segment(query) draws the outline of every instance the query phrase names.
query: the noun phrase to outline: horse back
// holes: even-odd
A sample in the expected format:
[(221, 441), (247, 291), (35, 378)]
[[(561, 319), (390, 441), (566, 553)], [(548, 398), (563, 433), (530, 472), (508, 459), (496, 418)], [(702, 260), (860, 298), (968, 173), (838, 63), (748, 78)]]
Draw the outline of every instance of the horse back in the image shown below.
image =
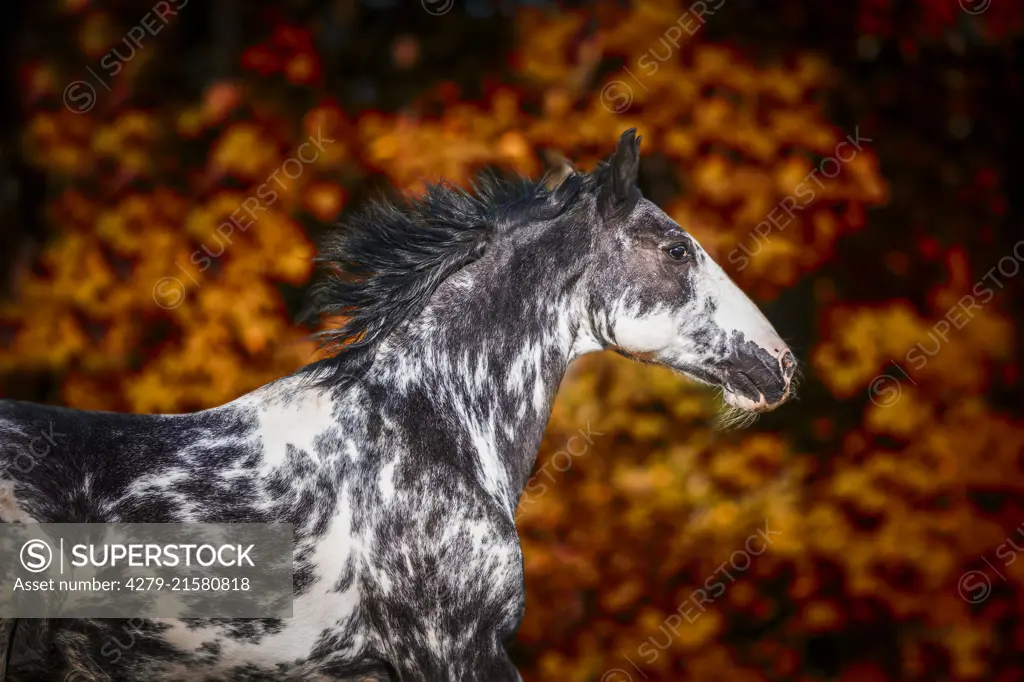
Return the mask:
[(238, 420), (216, 411), (179, 415), (143, 415), (85, 411), (16, 401), (0, 401), (0, 522), (169, 522), (183, 520), (180, 509), (167, 503), (167, 495), (146, 495), (147, 488), (169, 483), (175, 472), (182, 467), (182, 453), (238, 429)]

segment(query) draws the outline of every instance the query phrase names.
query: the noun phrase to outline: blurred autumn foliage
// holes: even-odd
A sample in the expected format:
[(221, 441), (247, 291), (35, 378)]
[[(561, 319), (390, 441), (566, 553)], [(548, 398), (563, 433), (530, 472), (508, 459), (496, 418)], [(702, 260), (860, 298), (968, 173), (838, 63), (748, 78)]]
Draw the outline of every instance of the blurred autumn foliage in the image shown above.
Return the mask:
[[(20, 10), (28, 31), (8, 49), (17, 67), (8, 102), (18, 111), (4, 147), (5, 171), (21, 179), (19, 211), (4, 207), (9, 276), (0, 309), (0, 386), (7, 395), (92, 409), (174, 413), (222, 404), (311, 360), (308, 330), (292, 325), (319, 229), (386, 185), (412, 191), (438, 175), (461, 183), (483, 166), (503, 166), (536, 176), (561, 155), (586, 169), (609, 152), (620, 131), (636, 125), (644, 138), (643, 187), (756, 297), (805, 362), (803, 398), (740, 433), (714, 430), (712, 395), (669, 372), (602, 354), (581, 359), (565, 380), (518, 521), (525, 554), (529, 606), (512, 653), (528, 681), (719, 680), (996, 680), (1024, 680), (1024, 568), (1005, 542), (1024, 539), (1024, 435), (1019, 344), (1022, 279), (1008, 276), (1022, 231), (1021, 208), (1007, 188), (1019, 187), (1023, 7), (1018, 0), (819, 3), (783, 2), (771, 11), (728, 0), (698, 23), (686, 2), (602, 2), (584, 9), (475, 2), (440, 16), (384, 2), (189, 3), (126, 56), (124, 36), (151, 7), (142, 3), (63, 0)], [(814, 197), (784, 223), (756, 232), (851, 135), (871, 139), (832, 176), (816, 175)], [(768, 527), (769, 549), (743, 560), (750, 536)], [(693, 595), (714, 576), (726, 587), (694, 606)], [(240, 209), (253, 218), (246, 230), (222, 228)], [(567, 454), (567, 442), (583, 432), (586, 445)], [(116, 47), (122, 69), (104, 72)]]

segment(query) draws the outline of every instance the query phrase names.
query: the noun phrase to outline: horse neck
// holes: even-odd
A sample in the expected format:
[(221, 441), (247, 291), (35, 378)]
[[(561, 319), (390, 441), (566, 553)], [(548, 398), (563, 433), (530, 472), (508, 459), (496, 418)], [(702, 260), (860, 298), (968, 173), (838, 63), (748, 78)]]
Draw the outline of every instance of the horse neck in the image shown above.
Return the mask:
[(514, 282), (482, 263), (470, 272), (456, 274), (433, 298), (430, 305), (405, 333), (392, 338), (375, 362), (379, 380), (391, 384), (399, 395), (417, 391), (428, 397), (434, 408), (442, 413), (438, 428), (452, 428), (467, 462), (475, 469), (480, 482), (512, 516), (533, 466), (548, 421), (557, 389), (569, 363), (581, 354), (597, 347), (580, 327), (569, 277), (551, 272), (519, 272), (520, 278)]

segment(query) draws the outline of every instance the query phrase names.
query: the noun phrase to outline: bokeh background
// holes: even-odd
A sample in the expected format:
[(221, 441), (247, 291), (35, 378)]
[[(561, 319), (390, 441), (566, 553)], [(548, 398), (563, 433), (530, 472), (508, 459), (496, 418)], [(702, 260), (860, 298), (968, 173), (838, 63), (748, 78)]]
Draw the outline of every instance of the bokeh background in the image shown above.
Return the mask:
[[(4, 7), (0, 140), (0, 395), (89, 409), (175, 413), (218, 405), (298, 368), (316, 356), (309, 329), (296, 325), (318, 233), (390, 188), (416, 192), (427, 178), (463, 182), (489, 165), (537, 175), (568, 160), (585, 170), (609, 153), (620, 132), (636, 125), (644, 137), (641, 188), (697, 237), (763, 309), (804, 362), (802, 398), (740, 431), (717, 430), (713, 394), (669, 372), (602, 354), (581, 359), (566, 378), (518, 517), (527, 574), (527, 614), (512, 652), (526, 680), (628, 682), (647, 680), (809, 681), (1024, 680), (1024, 429), (1020, 339), (1024, 286), (1022, 210), (1024, 11), (1021, 0), (643, 1), (571, 5), (540, 1), (248, 0), (42, 0)], [(263, 209), (245, 230), (219, 227), (255, 196)]]

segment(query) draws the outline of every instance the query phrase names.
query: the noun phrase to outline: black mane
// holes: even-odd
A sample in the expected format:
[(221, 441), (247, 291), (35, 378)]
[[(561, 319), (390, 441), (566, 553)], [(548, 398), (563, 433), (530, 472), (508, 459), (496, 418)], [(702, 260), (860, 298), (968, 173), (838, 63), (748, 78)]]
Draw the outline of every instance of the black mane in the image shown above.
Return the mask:
[(331, 231), (323, 240), (316, 261), (323, 275), (311, 290), (312, 307), (304, 319), (338, 316), (346, 319), (340, 326), (321, 331), (316, 335), (333, 356), (304, 368), (314, 384), (335, 386), (368, 370), (375, 347), (403, 323), (418, 316), (440, 284), (457, 271), (482, 257), (492, 236), (526, 222), (543, 221), (559, 217), (584, 191), (592, 189), (604, 175), (603, 167), (592, 173), (571, 173), (555, 189), (547, 188), (545, 181), (488, 173), (478, 174), (468, 190), (445, 183), (430, 184), (421, 197), (404, 196), (373, 202)]

